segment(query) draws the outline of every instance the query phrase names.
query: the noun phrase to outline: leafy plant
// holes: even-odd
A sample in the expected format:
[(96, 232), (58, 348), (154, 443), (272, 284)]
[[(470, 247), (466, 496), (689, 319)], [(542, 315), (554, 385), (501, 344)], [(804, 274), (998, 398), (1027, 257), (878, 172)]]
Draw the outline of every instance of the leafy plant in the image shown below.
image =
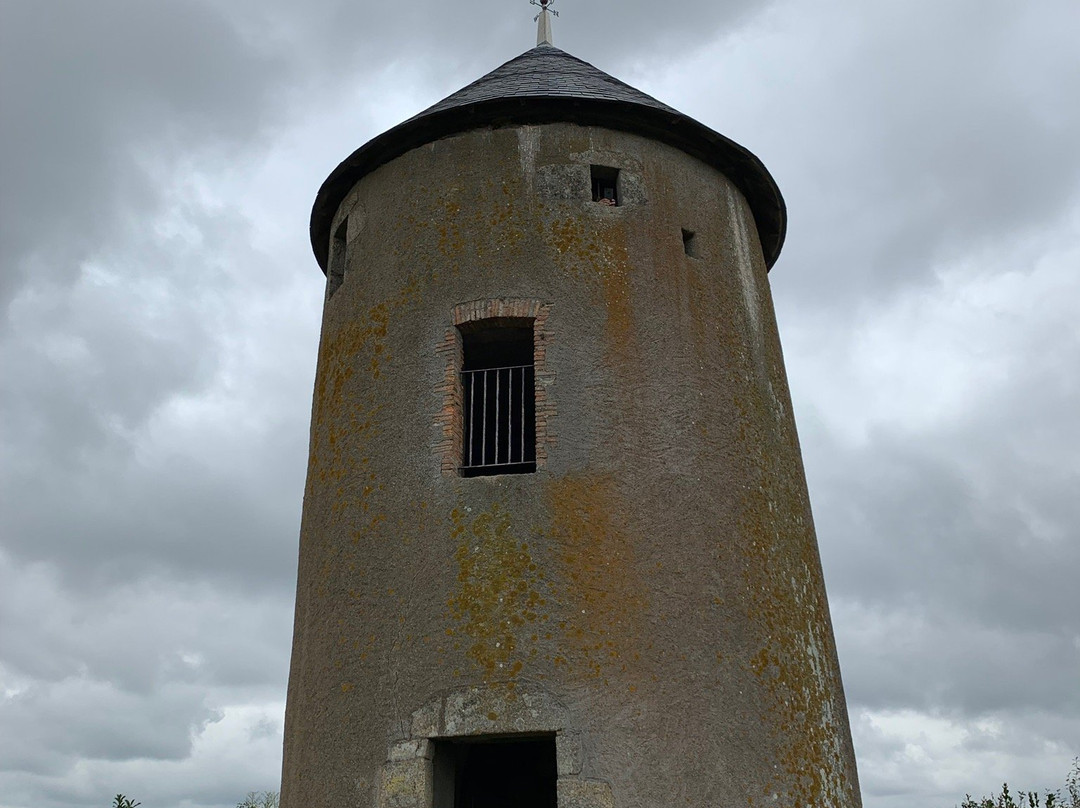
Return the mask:
[(279, 808), (279, 801), (280, 797), (279, 792), (273, 791), (254, 792), (250, 792), (242, 801), (237, 804), (237, 808)]
[(1080, 758), (1075, 758), (1066, 779), (1064, 793), (1061, 789), (1045, 790), (1041, 797), (1037, 791), (1017, 791), (1014, 799), (1007, 783), (1003, 784), (1000, 793), (976, 800), (968, 794), (958, 808), (1080, 808)]
[(117, 794), (114, 799), (112, 808), (136, 808), (141, 805), (141, 802), (134, 802), (129, 798), (121, 794)]

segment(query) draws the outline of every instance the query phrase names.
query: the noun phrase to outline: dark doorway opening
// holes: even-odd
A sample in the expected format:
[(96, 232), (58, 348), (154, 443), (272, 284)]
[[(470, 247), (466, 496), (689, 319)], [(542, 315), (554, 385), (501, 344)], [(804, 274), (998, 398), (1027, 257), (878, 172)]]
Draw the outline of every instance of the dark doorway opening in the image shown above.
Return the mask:
[(434, 808), (557, 808), (556, 788), (557, 774), (555, 742), (554, 735), (461, 741), (437, 741), (434, 762)]

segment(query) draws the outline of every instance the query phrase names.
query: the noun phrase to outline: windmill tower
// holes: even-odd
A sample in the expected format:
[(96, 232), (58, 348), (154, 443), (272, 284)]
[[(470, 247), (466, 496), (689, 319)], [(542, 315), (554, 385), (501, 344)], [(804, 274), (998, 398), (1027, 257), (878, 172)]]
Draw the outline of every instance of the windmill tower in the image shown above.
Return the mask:
[(355, 151), (325, 180), (311, 216), (312, 245), (328, 282), (313, 409), (284, 750), (282, 807), (367, 806), (382, 808), (637, 808), (717, 806), (851, 808), (860, 805), (856, 768), (807, 492), (767, 278), (784, 242), (785, 207), (774, 181), (758, 159), (731, 140), (552, 45), (548, 2), (540, 11), (538, 45)]

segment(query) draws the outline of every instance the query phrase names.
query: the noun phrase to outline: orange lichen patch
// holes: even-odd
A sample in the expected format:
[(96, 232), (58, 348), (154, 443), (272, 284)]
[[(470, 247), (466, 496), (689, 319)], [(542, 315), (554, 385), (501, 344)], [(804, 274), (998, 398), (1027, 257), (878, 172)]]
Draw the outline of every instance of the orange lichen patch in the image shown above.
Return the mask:
[[(404, 525), (399, 510), (387, 511), (382, 495), (386, 487), (374, 470), (372, 444), (383, 432), (387, 403), (384, 386), (387, 367), (394, 362), (392, 330), (419, 298), (431, 279), (422, 271), (406, 277), (392, 298), (364, 308), (328, 310), (325, 320), (315, 389), (307, 492), (308, 502), (318, 504), (310, 510), (322, 524), (315, 528), (308, 526), (302, 540), (319, 548), (308, 554), (319, 559), (313, 587), (317, 598), (336, 596), (358, 621), (369, 606), (375, 590), (363, 581), (369, 572), (356, 562), (364, 557), (360, 547), (396, 526), (390, 515), (397, 515), (396, 536), (412, 537), (424, 525), (423, 517)], [(331, 662), (338, 668), (344, 659), (345, 670), (369, 657), (371, 642), (367, 647), (335, 644)], [(346, 523), (342, 532), (327, 530), (327, 523)], [(403, 600), (397, 592), (387, 592), (382, 598)]]
[(314, 487), (325, 488), (328, 483), (343, 481), (353, 470), (356, 458), (366, 458), (365, 454), (355, 450), (370, 438), (380, 409), (371, 392), (362, 393), (355, 388), (354, 378), (358, 364), (358, 357), (369, 356), (369, 372), (377, 379), (380, 361), (386, 358), (385, 349), (376, 354), (373, 349), (385, 337), (387, 322), (386, 312), (375, 307), (364, 320), (349, 323), (325, 333), (320, 349), (319, 371), (316, 381), (308, 482), (309, 491)]
[[(520, 214), (517, 208), (515, 192), (506, 182), (500, 184), (499, 194), (491, 193), (485, 197), (492, 200), (491, 213), (475, 224), (479, 225), (487, 225), (496, 237), (492, 239), (492, 243), (498, 244), (500, 249), (515, 250), (524, 238), (524, 230), (520, 223)], [(482, 242), (477, 245), (478, 254), (483, 255)], [(477, 210), (482, 210), (481, 206), (477, 204)]]
[(434, 217), (437, 222), (439, 236), (437, 246), (439, 253), (446, 257), (458, 256), (462, 253), (466, 242), (460, 220), (461, 206), (457, 201), (451, 198), (444, 198), (440, 201), (442, 210), (440, 216)]
[(739, 401), (742, 446), (756, 467), (756, 483), (745, 493), (741, 503), (740, 533), (745, 539), (743, 573), (747, 590), (747, 618), (765, 641), (748, 665), (762, 687), (772, 719), (769, 723), (782, 772), (751, 805), (771, 805), (773, 791), (786, 792), (787, 803), (803, 805), (856, 805), (853, 783), (846, 766), (847, 754), (842, 741), (848, 731), (843, 714), (840, 684), (822, 575), (792, 426), (778, 428), (768, 394), (772, 387), (759, 382), (751, 395)]
[(427, 275), (415, 275), (408, 277), (392, 299), (377, 303), (358, 312), (354, 318), (340, 324), (328, 322), (324, 325), (324, 334), (320, 345), (319, 370), (315, 386), (313, 426), (318, 427), (326, 421), (336, 422), (346, 404), (357, 401), (354, 378), (357, 369), (366, 366), (369, 376), (362, 382), (366, 386), (381, 377), (384, 365), (392, 359), (386, 340), (392, 315), (418, 299), (430, 280)]
[(625, 227), (601, 222), (591, 222), (581, 217), (552, 218), (544, 235), (551, 249), (562, 257), (559, 264), (573, 275), (588, 282), (596, 291), (598, 301), (604, 308), (609, 360), (636, 359), (631, 292), (632, 266), (625, 241)]
[[(353, 319), (340, 323), (330, 320), (325, 321), (315, 387), (307, 488), (309, 497), (317, 491), (336, 490), (336, 495), (328, 505), (330, 514), (339, 516), (360, 511), (368, 516), (364, 528), (369, 531), (377, 529), (388, 517), (371, 505), (383, 486), (366, 467), (370, 462), (367, 446), (380, 430), (380, 422), (384, 409), (378, 386), (387, 364), (394, 360), (386, 339), (394, 315), (417, 300), (430, 279), (424, 274), (408, 276), (393, 298), (358, 311)], [(357, 478), (365, 480), (363, 485), (356, 485)]]
[[(524, 238), (524, 230), (520, 223), (520, 212), (515, 204), (521, 193), (504, 182), (497, 184), (489, 179), (483, 186), (470, 190), (454, 187), (445, 190), (434, 202), (434, 208), (423, 215), (407, 217), (412, 231), (432, 228), (435, 234), (437, 253), (453, 275), (458, 273), (460, 262), (468, 257), (471, 250), (478, 257), (484, 257), (488, 245), (496, 244), (499, 250), (514, 250)], [(472, 234), (489, 231), (493, 236), (478, 241)]]
[(527, 546), (513, 529), (511, 515), (496, 503), (489, 511), (471, 515), (458, 507), (451, 512), (452, 535), (458, 545), (455, 555), (459, 570), (457, 591), (448, 602), (450, 617), (458, 623), (455, 634), (472, 640), (466, 652), (482, 670), (486, 681), (511, 679), (522, 672), (534, 635), (527, 627), (537, 619), (546, 620), (548, 616), (542, 611), (547, 604), (544, 577), (532, 560)]
[(633, 541), (613, 516), (624, 511), (611, 479), (569, 475), (548, 481), (546, 495), (552, 515), (552, 535), (562, 550), (564, 572), (559, 602), (569, 606), (559, 626), (563, 634), (565, 650), (554, 662), (571, 664), (581, 675), (602, 678), (609, 664), (620, 664), (619, 659), (637, 654), (638, 620), (647, 605), (645, 589), (635, 572)]
[[(631, 274), (625, 244), (610, 244), (599, 274), (603, 287), (607, 316), (606, 320), (609, 352), (624, 358), (630, 357), (636, 360), (638, 354), (635, 344), (633, 325), (633, 312), (631, 302)], [(614, 231), (621, 235), (621, 231)]]

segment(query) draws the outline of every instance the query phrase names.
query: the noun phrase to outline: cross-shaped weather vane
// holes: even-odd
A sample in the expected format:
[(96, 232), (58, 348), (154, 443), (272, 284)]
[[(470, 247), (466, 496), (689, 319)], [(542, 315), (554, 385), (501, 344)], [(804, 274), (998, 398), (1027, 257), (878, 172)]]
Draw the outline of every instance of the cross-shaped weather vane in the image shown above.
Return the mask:
[(551, 23), (549, 13), (557, 17), (560, 13), (551, 8), (555, 0), (529, 0), (532, 5), (539, 6), (541, 10), (534, 18), (534, 22), (539, 21), (538, 28), (537, 45), (545, 44), (552, 45)]
[[(550, 7), (554, 4), (554, 0), (529, 0), (532, 5), (541, 7), (542, 11), (540, 12), (549, 11), (555, 16), (559, 16), (559, 12)], [(535, 22), (540, 15), (539, 13), (534, 19)]]

